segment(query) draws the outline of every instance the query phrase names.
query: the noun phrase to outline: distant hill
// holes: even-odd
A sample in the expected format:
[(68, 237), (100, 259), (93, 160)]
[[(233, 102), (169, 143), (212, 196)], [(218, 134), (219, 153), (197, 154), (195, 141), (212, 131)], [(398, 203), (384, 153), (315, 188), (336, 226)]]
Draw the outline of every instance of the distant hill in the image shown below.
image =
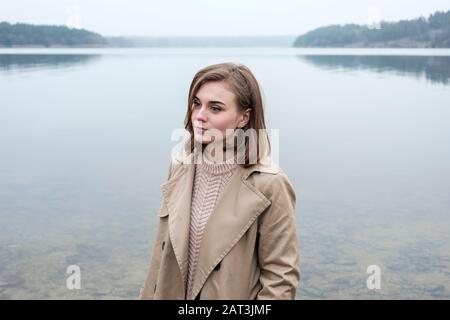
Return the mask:
[(82, 29), (74, 29), (63, 26), (40, 25), (36, 25), (20, 23), (12, 24), (5, 22), (0, 22), (0, 47), (104, 47), (107, 43), (106, 39), (99, 34)]
[(383, 48), (387, 47), (396, 48), (450, 48), (450, 11), (445, 12), (437, 12), (431, 15), (427, 18), (422, 17), (412, 20), (404, 20), (397, 22), (382, 22), (375, 28), (372, 26), (352, 24), (340, 25), (333, 25), (319, 28), (300, 36), (294, 41), (294, 47), (362, 47)]
[(109, 46), (114, 47), (291, 47), (297, 37), (294, 35), (283, 35), (279, 36), (197, 36), (148, 37), (110, 37), (106, 38)]
[(105, 37), (97, 33), (81, 29), (74, 29), (63, 26), (41, 25), (26, 24), (22, 23), (11, 24), (7, 22), (0, 22), (0, 47), (231, 47), (291, 47), (296, 37), (295, 35), (279, 36), (229, 36), (207, 37), (201, 36), (197, 37), (193, 36), (179, 37)]

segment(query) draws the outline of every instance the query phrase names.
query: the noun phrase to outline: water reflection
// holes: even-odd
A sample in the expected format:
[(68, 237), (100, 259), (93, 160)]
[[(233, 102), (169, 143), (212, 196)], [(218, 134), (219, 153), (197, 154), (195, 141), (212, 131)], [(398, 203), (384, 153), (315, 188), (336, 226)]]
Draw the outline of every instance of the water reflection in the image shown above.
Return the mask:
[[(370, 69), (420, 76), (432, 65), (438, 63), (433, 74), (443, 71), (441, 58), (356, 56), (352, 51), (343, 56), (309, 57), (311, 64), (296, 60), (296, 56), (217, 55), (208, 57), (180, 51), (178, 55), (132, 54), (112, 58), (110, 54), (103, 54), (101, 61), (94, 55), (47, 53), (41, 56), (0, 56), (0, 259), (0, 299), (136, 299), (144, 279), (156, 233), (161, 196), (159, 185), (164, 182), (170, 150), (177, 143), (170, 140), (170, 133), (183, 122), (186, 88), (192, 74), (202, 66), (225, 60), (238, 60), (257, 69), (270, 99), (268, 113), (271, 128), (281, 128), (281, 164), (296, 188), (298, 199), (297, 216), (302, 259), (302, 275), (297, 297), (303, 299), (450, 299), (450, 193), (450, 150), (450, 112), (448, 106), (448, 86), (441, 88), (405, 77), (391, 77), (389, 94), (379, 94), (384, 81), (365, 70), (350, 78), (339, 70)], [(81, 290), (68, 290), (66, 285), (68, 265), (78, 265), (82, 271)], [(369, 265), (381, 266), (382, 290), (369, 290), (366, 285)], [(22, 68), (33, 70), (31, 77), (5, 77), (1, 71), (21, 72)], [(302, 86), (288, 86), (280, 82), (279, 70), (288, 82)], [(58, 77), (48, 71), (61, 67)], [(332, 75), (335, 81), (325, 81)], [(333, 70), (322, 73), (321, 68)]]
[(448, 85), (450, 78), (450, 56), (381, 56), (361, 55), (357, 56), (347, 55), (300, 55), (299, 58), (318, 67), (330, 70), (342, 69), (353, 70), (367, 70), (380, 73), (386, 72), (406, 76), (413, 76), (417, 78), (425, 77), (430, 82)]
[(100, 59), (101, 55), (94, 54), (92, 55), (64, 54), (49, 55), (37, 54), (0, 54), (0, 72), (15, 72), (48, 69), (57, 69), (68, 68), (77, 65), (85, 65)]

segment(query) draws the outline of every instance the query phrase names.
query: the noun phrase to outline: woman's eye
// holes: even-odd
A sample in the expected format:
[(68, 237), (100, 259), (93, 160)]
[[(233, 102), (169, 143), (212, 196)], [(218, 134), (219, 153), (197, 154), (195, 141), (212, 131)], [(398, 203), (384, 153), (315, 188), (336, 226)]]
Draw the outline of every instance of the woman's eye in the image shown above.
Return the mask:
[(213, 106), (212, 109), (215, 113), (216, 112), (221, 111), (221, 108)]

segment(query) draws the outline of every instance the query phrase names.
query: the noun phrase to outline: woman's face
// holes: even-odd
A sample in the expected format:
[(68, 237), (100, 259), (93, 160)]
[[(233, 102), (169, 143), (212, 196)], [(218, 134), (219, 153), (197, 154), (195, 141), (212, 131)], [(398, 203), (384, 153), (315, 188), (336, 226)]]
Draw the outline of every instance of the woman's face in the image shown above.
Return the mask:
[(194, 97), (192, 107), (191, 121), (193, 125), (194, 135), (195, 140), (206, 145), (213, 140), (218, 141), (223, 140), (226, 134), (230, 134), (231, 131), (225, 131), (228, 129), (234, 129), (244, 127), (249, 120), (250, 114), (250, 108), (243, 113), (238, 110), (238, 106), (235, 102), (235, 94), (231, 91), (226, 83), (222, 81), (211, 81), (202, 85)]

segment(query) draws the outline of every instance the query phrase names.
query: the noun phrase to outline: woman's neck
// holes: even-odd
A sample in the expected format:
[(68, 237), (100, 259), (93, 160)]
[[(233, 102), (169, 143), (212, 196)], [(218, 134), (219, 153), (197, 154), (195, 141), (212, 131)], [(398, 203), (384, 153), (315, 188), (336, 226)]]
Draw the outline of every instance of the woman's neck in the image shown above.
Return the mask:
[(219, 141), (213, 141), (207, 144), (202, 144), (202, 157), (205, 163), (216, 164), (224, 163), (228, 164), (235, 163), (234, 150), (233, 146), (226, 146), (226, 148), (224, 151), (224, 146), (225, 142), (221, 140)]

